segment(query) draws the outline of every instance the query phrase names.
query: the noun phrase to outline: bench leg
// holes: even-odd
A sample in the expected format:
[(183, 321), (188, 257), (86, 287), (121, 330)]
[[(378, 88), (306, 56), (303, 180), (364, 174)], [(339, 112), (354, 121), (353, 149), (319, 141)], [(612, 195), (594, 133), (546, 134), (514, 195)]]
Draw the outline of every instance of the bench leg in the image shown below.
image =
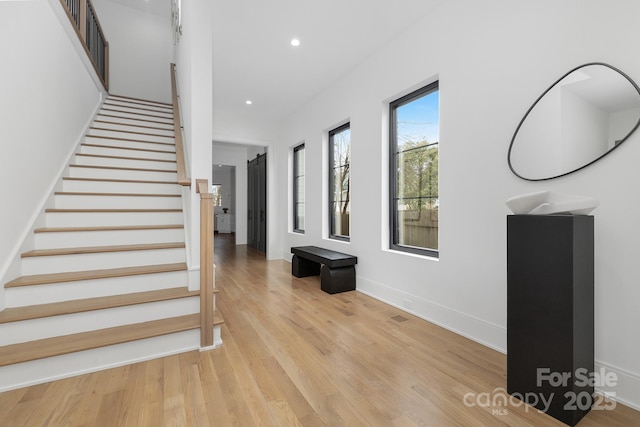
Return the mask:
[(356, 281), (355, 266), (350, 266), (331, 269), (324, 265), (322, 265), (321, 272), (321, 289), (329, 294), (333, 294), (341, 292), (351, 291), (356, 289)]
[(299, 278), (304, 277), (312, 276), (316, 276), (320, 274), (320, 264), (303, 258), (298, 257), (297, 255), (293, 255), (292, 262), (292, 275)]

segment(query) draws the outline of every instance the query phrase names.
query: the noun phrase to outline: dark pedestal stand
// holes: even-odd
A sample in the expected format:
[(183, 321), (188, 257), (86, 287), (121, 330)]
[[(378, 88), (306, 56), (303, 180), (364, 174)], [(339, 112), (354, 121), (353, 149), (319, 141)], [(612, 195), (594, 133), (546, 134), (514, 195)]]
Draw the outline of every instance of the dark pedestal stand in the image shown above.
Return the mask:
[(594, 365), (594, 217), (584, 215), (512, 215), (507, 217), (508, 231), (507, 278), (507, 391), (568, 425), (574, 426), (591, 409), (594, 387), (583, 379), (593, 377)]

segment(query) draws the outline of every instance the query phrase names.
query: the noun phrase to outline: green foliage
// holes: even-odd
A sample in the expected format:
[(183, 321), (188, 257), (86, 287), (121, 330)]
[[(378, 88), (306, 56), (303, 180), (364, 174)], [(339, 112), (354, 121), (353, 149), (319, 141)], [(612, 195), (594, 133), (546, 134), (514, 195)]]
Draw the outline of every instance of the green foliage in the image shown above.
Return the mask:
[(399, 149), (397, 156), (398, 177), (397, 190), (400, 205), (404, 205), (404, 210), (413, 211), (420, 211), (424, 209), (436, 209), (438, 205), (438, 143), (431, 144), (424, 140), (420, 141), (407, 141), (403, 142)]

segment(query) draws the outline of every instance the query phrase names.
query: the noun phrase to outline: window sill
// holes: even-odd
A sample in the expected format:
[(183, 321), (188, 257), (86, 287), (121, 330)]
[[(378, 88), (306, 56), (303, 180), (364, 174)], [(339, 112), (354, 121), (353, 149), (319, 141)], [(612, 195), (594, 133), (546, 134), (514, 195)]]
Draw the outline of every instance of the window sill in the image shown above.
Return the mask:
[(385, 248), (381, 250), (384, 252), (401, 255), (407, 256), (419, 259), (436, 262), (439, 262), (439, 257), (430, 256), (430, 255), (419, 254), (411, 252), (403, 251), (394, 249), (386, 248)]
[(326, 237), (322, 239), (325, 241), (339, 243), (347, 245), (350, 245), (350, 240), (341, 239), (337, 238)]

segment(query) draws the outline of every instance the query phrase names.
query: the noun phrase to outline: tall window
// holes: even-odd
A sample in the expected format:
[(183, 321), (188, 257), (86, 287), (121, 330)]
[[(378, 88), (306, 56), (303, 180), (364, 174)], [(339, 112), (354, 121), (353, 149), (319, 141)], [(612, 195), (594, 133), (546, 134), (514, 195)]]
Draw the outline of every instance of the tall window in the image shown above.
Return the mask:
[(293, 148), (293, 230), (296, 232), (304, 233), (305, 227), (305, 146), (304, 143)]
[(390, 228), (390, 245), (394, 249), (438, 257), (438, 221), (439, 205), (438, 172), (439, 118), (439, 90), (438, 81), (390, 103), (390, 193), (391, 197)]
[(350, 231), (350, 124), (348, 123), (329, 132), (329, 190), (330, 238), (349, 241)]

